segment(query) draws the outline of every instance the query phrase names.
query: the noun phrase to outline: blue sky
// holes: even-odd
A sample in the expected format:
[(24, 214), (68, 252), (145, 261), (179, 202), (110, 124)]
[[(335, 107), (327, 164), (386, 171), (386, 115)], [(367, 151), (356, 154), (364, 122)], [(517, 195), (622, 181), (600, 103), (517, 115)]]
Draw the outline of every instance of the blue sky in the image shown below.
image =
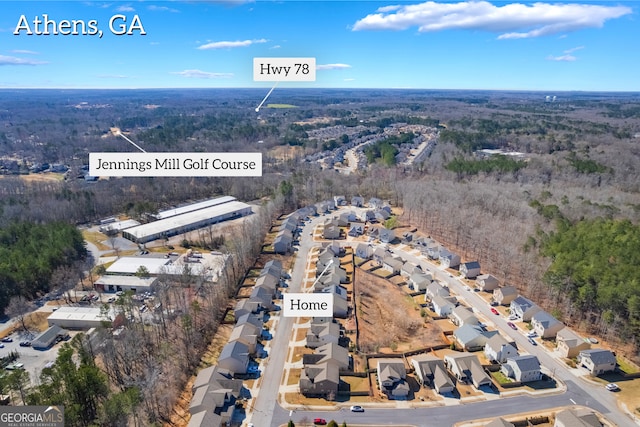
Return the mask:
[[(0, 1), (0, 88), (108, 88), (269, 87), (269, 83), (252, 81), (252, 61), (253, 57), (315, 57), (318, 68), (316, 82), (281, 83), (280, 87), (333, 87), (380, 88), (640, 91), (638, 3), (609, 1), (525, 2), (452, 1), (448, 2), (348, 1), (237, 1), (216, 2), (194, 1), (116, 1), (106, 2), (72, 1)], [(35, 34), (34, 17), (42, 19), (44, 14), (57, 23), (63, 20), (95, 20), (104, 37), (88, 35), (26, 35), (26, 28), (14, 35), (22, 14)], [(147, 35), (114, 35), (109, 30), (109, 18), (119, 14), (126, 15), (128, 25), (136, 14)]]

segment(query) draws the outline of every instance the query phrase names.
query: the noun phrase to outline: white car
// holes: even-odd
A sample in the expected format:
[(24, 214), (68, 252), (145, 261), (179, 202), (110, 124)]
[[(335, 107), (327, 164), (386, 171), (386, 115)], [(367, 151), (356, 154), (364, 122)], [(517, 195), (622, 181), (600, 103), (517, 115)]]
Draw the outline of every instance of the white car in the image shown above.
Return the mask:
[(537, 337), (537, 333), (535, 331), (532, 331), (528, 332), (526, 336), (529, 338), (533, 338)]
[(606, 385), (606, 389), (609, 391), (619, 391), (620, 389), (618, 385), (614, 383), (610, 383)]

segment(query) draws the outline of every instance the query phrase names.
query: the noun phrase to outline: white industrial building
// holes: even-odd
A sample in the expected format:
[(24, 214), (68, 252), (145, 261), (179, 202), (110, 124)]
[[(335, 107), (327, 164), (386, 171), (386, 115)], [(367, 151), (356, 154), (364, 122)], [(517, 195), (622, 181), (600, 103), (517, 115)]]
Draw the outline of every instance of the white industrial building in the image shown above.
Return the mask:
[(160, 220), (206, 208), (230, 202), (236, 200), (236, 198), (231, 196), (223, 196), (203, 201), (158, 212), (156, 215), (152, 215), (156, 220)]
[(132, 219), (117, 221), (102, 225), (99, 227), (99, 231), (106, 234), (111, 233), (117, 233), (123, 230), (134, 227), (140, 225), (140, 222)]
[(104, 275), (97, 279), (94, 284), (97, 290), (104, 292), (131, 291), (137, 293), (152, 292), (152, 286), (157, 282), (157, 278), (151, 277), (147, 278), (143, 278), (135, 276), (126, 275)]
[(64, 306), (51, 313), (47, 320), (49, 326), (59, 326), (60, 328), (76, 330), (85, 330), (104, 326), (106, 322), (109, 326), (116, 316), (114, 307), (106, 314), (104, 314), (101, 307), (78, 307)]
[(165, 273), (168, 265), (172, 262), (170, 258), (164, 258), (144, 257), (138, 256), (140, 257), (122, 257), (115, 261), (112, 265), (107, 268), (106, 272), (110, 275), (128, 275), (133, 276), (139, 271), (140, 267), (144, 267), (150, 275), (157, 275)]
[(127, 239), (137, 243), (144, 243), (164, 237), (169, 237), (190, 231), (220, 222), (248, 215), (252, 213), (251, 207), (245, 203), (237, 201), (232, 201), (173, 216), (146, 224), (124, 230), (122, 236)]

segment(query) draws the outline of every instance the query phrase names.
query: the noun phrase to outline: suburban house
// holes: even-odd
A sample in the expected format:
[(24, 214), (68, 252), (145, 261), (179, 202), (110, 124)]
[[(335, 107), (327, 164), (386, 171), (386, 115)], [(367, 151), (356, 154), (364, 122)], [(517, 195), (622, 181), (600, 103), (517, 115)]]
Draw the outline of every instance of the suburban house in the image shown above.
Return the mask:
[(337, 395), (339, 383), (339, 367), (333, 363), (325, 362), (320, 364), (310, 365), (305, 365), (300, 375), (299, 385), (301, 394), (308, 396), (318, 396), (327, 397), (331, 396), (335, 397)]
[(260, 337), (262, 332), (262, 328), (258, 328), (250, 323), (245, 323), (240, 325), (236, 325), (232, 331), (228, 341), (231, 342), (238, 341), (244, 344), (248, 347), (249, 354), (255, 354), (258, 342), (258, 338)]
[(356, 257), (358, 257), (364, 259), (370, 259), (373, 255), (374, 250), (372, 246), (368, 244), (364, 243), (359, 243), (356, 247), (355, 253)]
[(433, 300), (437, 296), (446, 298), (450, 296), (449, 289), (434, 281), (427, 285), (425, 295), (425, 299)]
[(476, 287), (481, 291), (490, 292), (488, 291), (493, 291), (498, 288), (499, 283), (497, 279), (493, 275), (487, 274), (483, 274), (485, 275), (480, 275), (476, 277)]
[(395, 232), (392, 230), (384, 228), (380, 228), (379, 233), (379, 238), (382, 243), (391, 243), (395, 238)]
[(324, 227), (323, 231), (322, 236), (324, 239), (336, 239), (340, 238), (341, 231), (339, 227), (339, 226), (331, 224), (325, 224)]
[(601, 427), (602, 425), (596, 414), (587, 408), (568, 408), (570, 409), (565, 409), (556, 413), (554, 427)]
[(337, 195), (339, 196), (334, 196), (334, 203), (336, 207), (343, 206), (345, 206), (347, 203), (345, 196)]
[(229, 371), (235, 375), (243, 375), (247, 373), (250, 359), (249, 358), (250, 353), (249, 348), (247, 345), (239, 341), (234, 341), (226, 344), (223, 348), (218, 359), (218, 367)]
[(338, 343), (340, 338), (340, 324), (332, 322), (315, 323), (312, 321), (310, 328), (306, 336), (306, 346), (310, 348), (317, 348), (325, 344), (332, 343)]
[(188, 426), (197, 427), (215, 427), (227, 425), (232, 420), (235, 410), (235, 403), (242, 393), (243, 387), (242, 380), (233, 379), (229, 372), (223, 370), (215, 366), (213, 366), (200, 371), (193, 387), (193, 395), (190, 404), (189, 410), (192, 415)]
[(451, 379), (448, 374), (443, 360), (431, 354), (421, 354), (411, 357), (411, 363), (414, 368), (417, 377), (421, 385), (425, 387), (431, 387), (435, 389), (438, 394), (452, 393), (455, 387)]
[(453, 336), (457, 343), (466, 351), (475, 351), (483, 349), (490, 338), (498, 334), (498, 331), (485, 331), (480, 326), (467, 324), (458, 328), (453, 332)]
[(458, 326), (469, 325), (477, 325), (479, 321), (475, 315), (474, 315), (472, 310), (465, 306), (459, 305), (453, 309), (449, 316), (452, 322), (453, 323)]
[(557, 350), (564, 358), (572, 358), (577, 356), (581, 351), (591, 349), (591, 343), (579, 336), (569, 328), (565, 327), (557, 333), (556, 338)]
[(602, 349), (591, 349), (580, 351), (577, 358), (578, 364), (588, 369), (592, 375), (596, 376), (607, 372), (611, 372), (615, 370), (617, 363), (615, 355), (610, 350)]
[(530, 300), (520, 295), (511, 301), (510, 308), (510, 312), (521, 320), (527, 322), (531, 320), (532, 316), (536, 313), (542, 309)]
[(276, 260), (269, 260), (265, 265), (261, 271), (260, 275), (271, 275), (279, 279), (282, 277), (282, 265), (280, 261)]
[(347, 318), (349, 308), (348, 301), (340, 296), (334, 293), (333, 296), (333, 316), (337, 318)]
[(456, 301), (455, 297), (442, 297), (438, 295), (431, 299), (432, 307), (433, 305), (433, 310), (437, 315), (441, 317), (445, 317), (449, 315), (456, 306)]
[(386, 257), (385, 259), (384, 257), (382, 264), (382, 268), (390, 273), (394, 274), (398, 274), (402, 268), (403, 262), (399, 257)]
[[(432, 282), (432, 277), (430, 273), (425, 273), (420, 270), (415, 272), (409, 276), (408, 287), (414, 291), (426, 291), (428, 287)], [(437, 286), (441, 286), (439, 285), (436, 283)]]
[(360, 213), (358, 217), (359, 220), (364, 223), (369, 222), (375, 221), (375, 215), (373, 210), (365, 210)]
[(403, 359), (397, 358), (391, 358), (387, 359), (378, 359), (377, 364), (377, 372), (378, 382), (381, 392), (385, 393), (390, 398), (400, 398), (408, 396), (410, 389), (409, 385), (406, 381), (406, 371)]
[(373, 197), (371, 198), (370, 198), (368, 202), (368, 206), (373, 209), (378, 209), (382, 208), (383, 204), (382, 200), (378, 198)]
[(383, 260), (384, 259), (388, 257), (390, 253), (384, 249), (380, 247), (378, 247), (374, 250), (373, 255), (373, 259), (381, 265)]
[(501, 372), (506, 376), (513, 379), (518, 382), (528, 382), (541, 380), (542, 376), (540, 369), (540, 363), (535, 355), (521, 355), (523, 356), (518, 356), (507, 359), (506, 363), (502, 365)]
[(478, 389), (482, 386), (491, 385), (492, 383), (490, 378), (482, 367), (476, 355), (468, 352), (459, 352), (455, 353), (451, 353), (444, 356), (444, 363), (452, 374), (460, 381), (466, 383), (470, 382)]
[(441, 264), (444, 268), (457, 268), (460, 264), (460, 256), (456, 254), (450, 252), (443, 248), (441, 248), (439, 256), (439, 260)]
[(263, 316), (258, 314), (248, 313), (236, 318), (236, 326), (244, 324), (244, 323), (248, 323), (253, 325), (260, 329), (263, 328)]
[(332, 363), (339, 367), (339, 371), (344, 371), (348, 370), (351, 364), (348, 350), (335, 343), (329, 343), (317, 348), (313, 354), (307, 354), (303, 355), (303, 365), (311, 365), (325, 363)]
[(272, 300), (274, 294), (273, 294), (271, 290), (265, 287), (254, 287), (250, 297), (251, 301), (258, 302), (264, 308), (268, 311), (272, 311), (275, 307)]
[(347, 300), (347, 292), (346, 288), (343, 287), (338, 284), (332, 284), (320, 290), (320, 292), (325, 293), (329, 293), (334, 294), (344, 300)]
[(484, 352), (487, 359), (493, 362), (505, 363), (507, 359), (518, 356), (518, 352), (514, 345), (514, 344), (507, 342), (499, 333), (488, 339), (485, 345)]
[(357, 237), (363, 235), (365, 230), (365, 226), (364, 223), (360, 222), (351, 222), (349, 232), (348, 230), (348, 235), (353, 237)]
[(422, 273), (422, 269), (417, 265), (411, 262), (407, 261), (403, 265), (400, 271), (400, 273), (403, 277), (408, 278), (413, 274), (416, 273)]
[(349, 213), (345, 212), (341, 212), (338, 216), (334, 216), (334, 219), (332, 220), (332, 224), (341, 227), (345, 227), (349, 225)]
[(444, 250), (447, 251), (438, 244), (434, 242), (427, 246), (426, 252), (428, 257), (432, 260), (436, 260), (439, 259), (441, 250)]
[(534, 331), (536, 331), (539, 336), (543, 338), (554, 338), (559, 331), (564, 328), (565, 325), (554, 317), (545, 311), (541, 310), (534, 314), (531, 319), (531, 324)]
[(480, 265), (478, 261), (470, 261), (472, 262), (461, 263), (459, 270), (465, 278), (470, 279), (476, 278), (480, 273)]
[(265, 274), (267, 275), (262, 275), (257, 278), (255, 283), (255, 287), (263, 287), (267, 289), (271, 292), (272, 296), (276, 294), (276, 291), (280, 281), (278, 278), (269, 274)]
[(493, 291), (493, 301), (497, 302), (498, 304), (506, 306), (506, 305), (510, 305), (513, 300), (518, 296), (518, 292), (516, 288), (512, 286), (505, 286), (497, 288)]
[(353, 196), (351, 199), (351, 205), (355, 207), (363, 207), (364, 205), (364, 198), (360, 196)]
[(378, 210), (374, 210), (374, 214), (375, 218), (378, 222), (383, 222), (387, 220), (391, 216), (390, 213), (385, 210), (381, 209), (376, 209)]
[(285, 254), (291, 251), (292, 244), (293, 240), (291, 232), (287, 230), (281, 230), (276, 236), (273, 243), (273, 249), (275, 253), (281, 254)]

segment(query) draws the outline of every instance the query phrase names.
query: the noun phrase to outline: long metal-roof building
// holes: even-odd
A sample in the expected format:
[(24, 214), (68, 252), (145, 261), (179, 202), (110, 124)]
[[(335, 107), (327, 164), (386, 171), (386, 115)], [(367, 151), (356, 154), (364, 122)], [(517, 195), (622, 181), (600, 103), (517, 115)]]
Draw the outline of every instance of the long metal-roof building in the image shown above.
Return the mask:
[(169, 237), (190, 231), (223, 221), (251, 214), (252, 210), (248, 204), (237, 201), (230, 201), (228, 202), (170, 217), (124, 230), (122, 236), (127, 239), (137, 243), (144, 243), (164, 237)]
[(194, 211), (230, 202), (236, 200), (236, 198), (232, 196), (223, 196), (203, 201), (158, 212), (158, 213), (152, 216), (157, 220), (164, 219)]

